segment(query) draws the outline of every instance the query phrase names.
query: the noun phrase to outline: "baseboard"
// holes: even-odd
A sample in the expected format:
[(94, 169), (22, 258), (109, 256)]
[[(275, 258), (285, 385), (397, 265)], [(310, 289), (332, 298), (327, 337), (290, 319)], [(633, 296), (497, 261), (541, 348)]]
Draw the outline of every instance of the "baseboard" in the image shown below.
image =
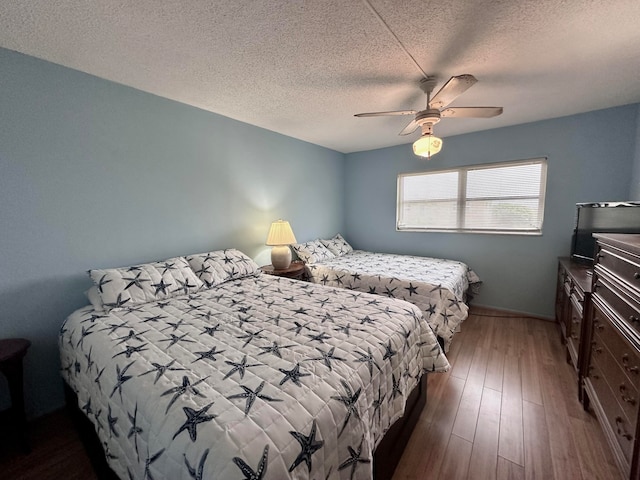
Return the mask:
[(491, 306), (484, 305), (478, 304), (473, 303), (470, 307), (470, 314), (483, 312), (491, 313), (495, 312), (497, 316), (504, 315), (515, 316), (540, 320), (545, 321), (555, 322), (556, 321), (555, 317), (548, 317), (521, 311), (504, 309)]

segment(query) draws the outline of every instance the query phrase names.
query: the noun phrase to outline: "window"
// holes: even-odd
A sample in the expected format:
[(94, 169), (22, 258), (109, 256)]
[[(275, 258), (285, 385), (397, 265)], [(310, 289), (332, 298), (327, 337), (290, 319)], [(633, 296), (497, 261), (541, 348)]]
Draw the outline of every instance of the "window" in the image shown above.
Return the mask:
[(543, 158), (522, 161), (464, 167), (450, 170), (398, 175), (397, 230), (525, 234), (541, 234), (543, 218), (547, 160)]

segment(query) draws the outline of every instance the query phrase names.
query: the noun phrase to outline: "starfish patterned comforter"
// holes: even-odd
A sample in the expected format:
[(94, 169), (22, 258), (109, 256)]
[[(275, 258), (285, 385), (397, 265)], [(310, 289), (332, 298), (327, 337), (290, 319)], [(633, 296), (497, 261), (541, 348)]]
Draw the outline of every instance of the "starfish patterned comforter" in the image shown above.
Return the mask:
[(466, 264), (457, 261), (417, 256), (400, 255), (354, 250), (343, 255), (325, 259), (306, 265), (310, 280), (315, 283), (371, 293), (408, 301), (419, 307), (435, 333), (443, 339), (446, 352), (454, 335), (468, 315), (468, 307), (464, 300), (468, 288), (479, 285), (480, 279)]
[[(94, 425), (111, 468), (123, 479), (279, 479), (290, 478), (339, 479), (371, 479), (373, 451), (389, 426), (402, 416), (406, 398), (425, 372), (444, 372), (450, 366), (419, 309), (409, 303), (351, 291), (260, 274), (255, 274), (233, 279), (194, 293), (175, 294), (161, 300), (135, 304), (119, 294), (109, 313), (88, 306), (73, 313), (64, 323), (59, 336), (63, 378), (77, 394), (79, 406)], [(130, 275), (127, 288), (143, 287), (140, 274)], [(158, 290), (170, 284), (164, 279), (153, 285)], [(185, 291), (191, 286), (188, 280), (177, 280)], [(102, 287), (110, 280), (103, 275), (97, 284)]]

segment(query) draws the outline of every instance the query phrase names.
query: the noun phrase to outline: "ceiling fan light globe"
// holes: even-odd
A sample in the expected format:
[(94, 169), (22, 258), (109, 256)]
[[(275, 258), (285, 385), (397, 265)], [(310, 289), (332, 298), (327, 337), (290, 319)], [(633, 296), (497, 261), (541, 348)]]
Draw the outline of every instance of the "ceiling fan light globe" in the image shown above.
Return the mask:
[(441, 150), (442, 146), (442, 139), (438, 137), (431, 135), (423, 135), (417, 140), (413, 144), (413, 150), (415, 155), (429, 159), (433, 155), (437, 154)]

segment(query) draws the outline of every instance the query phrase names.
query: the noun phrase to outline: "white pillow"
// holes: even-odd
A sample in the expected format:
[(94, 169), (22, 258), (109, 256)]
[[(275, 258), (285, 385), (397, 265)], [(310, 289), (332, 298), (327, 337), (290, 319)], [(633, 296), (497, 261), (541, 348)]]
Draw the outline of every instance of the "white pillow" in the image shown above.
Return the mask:
[(314, 263), (333, 258), (336, 256), (322, 244), (320, 240), (314, 240), (312, 241), (300, 244), (293, 244), (292, 247), (300, 259), (306, 263)]
[(249, 257), (241, 251), (234, 249), (226, 249), (204, 253), (190, 255), (186, 257), (189, 264), (195, 273), (204, 284), (209, 288), (232, 279), (236, 279), (260, 273), (259, 266)]
[(332, 239), (328, 240), (321, 240), (324, 246), (325, 246), (336, 256), (341, 256), (345, 254), (349, 253), (354, 250), (349, 243), (338, 232)]
[(105, 311), (180, 295), (197, 292), (203, 284), (193, 271), (184, 257), (176, 257), (164, 261), (113, 269), (100, 269), (90, 270), (89, 274), (96, 286)]

